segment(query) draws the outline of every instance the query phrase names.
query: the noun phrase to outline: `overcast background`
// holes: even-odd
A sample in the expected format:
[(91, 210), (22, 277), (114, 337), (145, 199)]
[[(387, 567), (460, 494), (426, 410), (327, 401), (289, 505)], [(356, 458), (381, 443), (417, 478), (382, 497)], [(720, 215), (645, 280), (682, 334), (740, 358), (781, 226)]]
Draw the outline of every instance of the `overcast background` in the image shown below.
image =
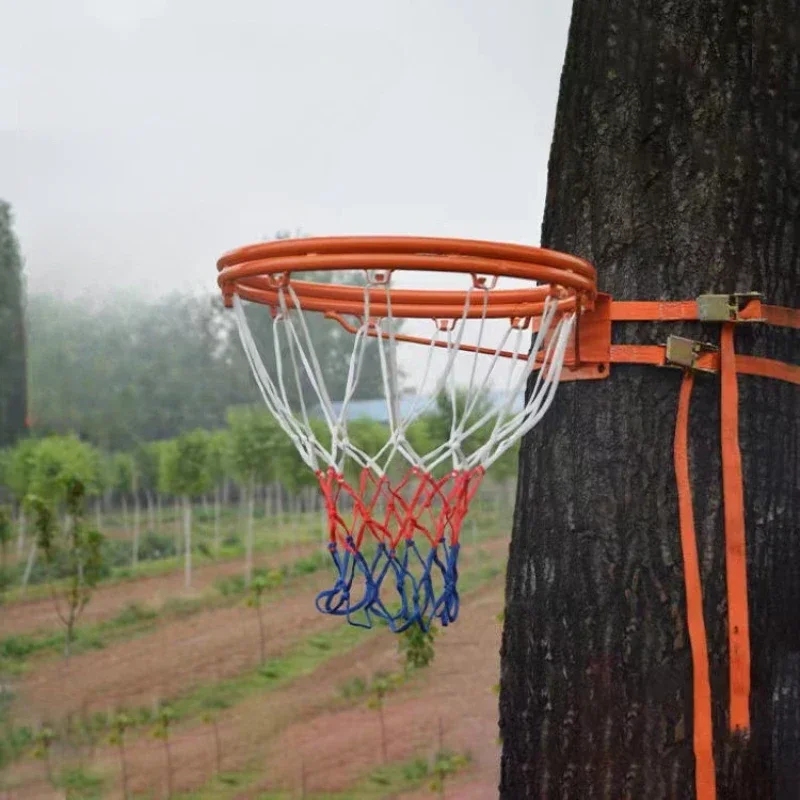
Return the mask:
[(31, 291), (102, 292), (104, 287), (134, 287), (154, 295), (180, 287), (213, 289), (216, 257), (225, 250), (287, 228), (315, 234), (382, 233), (449, 235), (538, 243), (548, 156), (571, 4), (564, 0), (83, 0), (0, 0), (0, 196), (13, 204)]

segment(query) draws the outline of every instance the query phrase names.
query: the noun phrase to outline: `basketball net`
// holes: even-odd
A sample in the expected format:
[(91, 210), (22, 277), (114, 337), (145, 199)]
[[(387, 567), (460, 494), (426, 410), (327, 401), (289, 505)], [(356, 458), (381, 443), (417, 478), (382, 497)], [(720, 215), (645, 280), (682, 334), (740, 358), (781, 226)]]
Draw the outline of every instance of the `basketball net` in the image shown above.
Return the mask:
[[(402, 415), (393, 399), (392, 350), (403, 337), (391, 310), (391, 293), (385, 273), (368, 272), (363, 291), (363, 314), (353, 322), (353, 340), (343, 398), (335, 403), (324, 381), (324, 373), (299, 298), (290, 281), (276, 283), (277, 303), (271, 312), (272, 356), (268, 370), (251, 330), (242, 300), (234, 294), (233, 307), (242, 345), (265, 404), (308, 467), (316, 473), (326, 506), (330, 551), (337, 577), (333, 587), (316, 597), (319, 611), (346, 617), (351, 624), (371, 627), (376, 617), (398, 633), (416, 623), (426, 630), (435, 618), (445, 626), (458, 615), (457, 569), (460, 528), (484, 472), (542, 419), (554, 399), (576, 313), (559, 311), (555, 298), (548, 298), (534, 334), (529, 321), (509, 321), (500, 335), (486, 322), (490, 288), (474, 284), (467, 292), (462, 317), (432, 324), (431, 336), (417, 346), (423, 376), (419, 386), (426, 386), (433, 375), (435, 353), (444, 352), (444, 363), (430, 393), (416, 395)], [(377, 453), (367, 453), (348, 436), (348, 419), (362, 377), (368, 344), (377, 346), (389, 434)], [(446, 395), (451, 421), (448, 439), (427, 452), (418, 452), (408, 438), (409, 427), (435, 410), (438, 396)], [(372, 318), (369, 305), (383, 289), (384, 318)], [(329, 435), (324, 442), (316, 433), (311, 419), (322, 419)], [(499, 403), (487, 406), (486, 399), (490, 386), (503, 397)], [(517, 406), (534, 366), (538, 367), (521, 408)], [(454, 366), (457, 358), (470, 360), (457, 381)], [(478, 431), (482, 431), (478, 445), (467, 445)]]

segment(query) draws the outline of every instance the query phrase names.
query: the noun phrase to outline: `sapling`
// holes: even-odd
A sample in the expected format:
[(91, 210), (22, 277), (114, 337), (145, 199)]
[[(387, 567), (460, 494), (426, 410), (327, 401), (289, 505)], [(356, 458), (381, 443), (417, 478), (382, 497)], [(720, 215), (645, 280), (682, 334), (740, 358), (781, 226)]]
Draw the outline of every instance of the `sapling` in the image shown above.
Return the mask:
[(172, 776), (172, 764), (170, 744), (170, 733), (171, 725), (174, 719), (174, 714), (169, 706), (164, 705), (159, 708), (157, 718), (156, 725), (153, 733), (154, 737), (163, 741), (165, 750), (167, 779), (167, 796), (171, 798), (173, 793)]
[(53, 729), (46, 725), (43, 725), (36, 734), (34, 740), (35, 744), (33, 753), (35, 757), (43, 761), (48, 782), (52, 783), (53, 779), (51, 761), (51, 750), (55, 737)]
[(388, 763), (388, 747), (384, 714), (384, 703), (386, 695), (399, 686), (402, 681), (402, 677), (396, 674), (378, 674), (374, 677), (370, 687), (370, 691), (371, 697), (368, 704), (370, 708), (377, 710), (379, 719), (380, 729), (380, 737), (382, 761), (384, 764)]
[(118, 749), (120, 760), (122, 792), (125, 800), (129, 797), (128, 782), (128, 774), (125, 744), (125, 736), (127, 729), (133, 725), (133, 721), (127, 714), (120, 712), (115, 715), (112, 721), (112, 732), (109, 738), (111, 744), (115, 744)]
[(260, 662), (262, 666), (266, 663), (265, 635), (262, 611), (262, 603), (263, 595), (267, 590), (280, 584), (282, 577), (281, 573), (276, 571), (271, 571), (265, 576), (260, 574), (254, 578), (251, 583), (247, 602), (249, 606), (255, 608), (257, 615), (259, 628), (260, 648)]
[(28, 501), (33, 513), (37, 544), (44, 554), (47, 566), (50, 591), (58, 617), (65, 628), (64, 656), (69, 659), (77, 623), (102, 575), (103, 562), (102, 553), (103, 536), (96, 530), (87, 528), (84, 521), (85, 486), (77, 478), (67, 478), (64, 497), (67, 515), (63, 530), (59, 530), (53, 504), (37, 496), (30, 496)]

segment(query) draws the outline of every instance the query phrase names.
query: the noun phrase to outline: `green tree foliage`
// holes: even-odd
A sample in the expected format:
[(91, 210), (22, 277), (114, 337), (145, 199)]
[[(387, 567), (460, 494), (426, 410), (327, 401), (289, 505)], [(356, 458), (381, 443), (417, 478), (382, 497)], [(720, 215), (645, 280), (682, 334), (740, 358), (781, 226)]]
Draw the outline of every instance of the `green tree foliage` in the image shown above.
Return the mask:
[(191, 584), (192, 558), (191, 536), (192, 532), (192, 499), (206, 492), (210, 485), (210, 477), (208, 469), (209, 437), (207, 431), (197, 430), (183, 434), (173, 441), (165, 445), (162, 451), (162, 468), (165, 485), (172, 494), (183, 498), (184, 517), (185, 581), (187, 589)]
[[(185, 297), (175, 295), (149, 303), (131, 296), (112, 296), (99, 305), (47, 296), (32, 296), (29, 303), (31, 402), (37, 430), (42, 433), (75, 431), (109, 451), (129, 449), (138, 441), (168, 439), (193, 428), (217, 429), (223, 425), (228, 407), (260, 403), (261, 399), (242, 350), (232, 313), (224, 308), (217, 296)], [(353, 337), (337, 323), (318, 314), (305, 314), (330, 394), (336, 400), (343, 396)], [(249, 304), (246, 312), (268, 369), (274, 369), (275, 350), (269, 309)], [(370, 342), (355, 397), (364, 399), (382, 395), (376, 347)], [(297, 409), (299, 397), (295, 381), (286, 381), (289, 401)], [(306, 384), (301, 384), (309, 409), (317, 404), (317, 398)]]
[[(450, 440), (454, 429), (466, 433), (474, 427), (491, 408), (491, 402), (486, 392), (478, 394), (476, 398), (470, 398), (465, 390), (457, 388), (453, 394), (444, 390), (437, 395), (434, 410), (426, 415), (427, 431), (432, 443), (437, 446)], [(487, 441), (492, 429), (492, 422), (490, 420), (472, 432), (461, 441), (460, 450), (465, 454), (471, 453)], [(469, 405), (469, 413), (465, 414)]]
[(51, 436), (37, 442), (33, 452), (28, 491), (50, 503), (57, 504), (66, 502), (68, 498), (68, 490), (77, 480), (82, 485), (82, 496), (87, 489), (95, 485), (97, 478), (97, 457), (92, 447), (73, 436)]
[(11, 492), (17, 502), (21, 503), (30, 490), (31, 479), (33, 471), (37, 441), (32, 439), (22, 439), (7, 454), (4, 460), (3, 482)]
[(209, 441), (208, 432), (201, 430), (196, 430), (181, 435), (164, 448), (162, 464), (166, 483), (171, 493), (179, 496), (196, 497), (207, 491), (210, 484), (210, 477), (208, 469)]
[(220, 430), (212, 433), (209, 438), (207, 464), (209, 478), (214, 492), (214, 544), (215, 552), (219, 553), (221, 529), (221, 508), (223, 488), (230, 473), (231, 459), (231, 439), (228, 431)]
[(12, 227), (12, 215), (10, 205), (0, 199), (0, 448), (14, 443), (22, 434), (25, 428), (27, 405), (26, 349), (23, 291), (22, 261), (17, 240)]
[(8, 553), (9, 547), (12, 537), (12, 527), (10, 514), (5, 507), (0, 506), (0, 605), (2, 605), (4, 594), (11, 582), (11, 574), (8, 564)]
[(43, 551), (48, 568), (50, 588), (57, 614), (65, 629), (64, 657), (69, 658), (76, 625), (102, 575), (102, 534), (86, 526), (84, 520), (85, 487), (80, 478), (72, 475), (63, 480), (63, 490), (59, 484), (59, 494), (54, 493), (50, 497), (61, 497), (65, 506), (67, 514), (64, 526), (58, 524), (53, 499), (35, 495), (29, 496), (29, 503), (33, 511), (38, 546)]
[(33, 296), (29, 305), (31, 338), (30, 363), (33, 391), (32, 406), (40, 432), (78, 431), (109, 451), (129, 449), (138, 441), (169, 439), (189, 429), (220, 427), (230, 404), (256, 401), (257, 394), (235, 330), (235, 321), (216, 298), (170, 296), (151, 303), (129, 296), (108, 296), (101, 305), (44, 296)]
[[(157, 527), (155, 511), (156, 505), (156, 498), (159, 488), (160, 452), (157, 446), (151, 443), (138, 442), (132, 453), (138, 487), (145, 495), (148, 513), (148, 526), (151, 531), (155, 531)], [(138, 493), (135, 501), (138, 502)]]
[(230, 431), (230, 451), (231, 465), (235, 474), (243, 485), (247, 487), (248, 515), (246, 538), (245, 582), (248, 587), (252, 578), (253, 526), (255, 486), (259, 483), (266, 483), (278, 477), (281, 462), (286, 463), (287, 437), (273, 417), (266, 410), (247, 408), (237, 408), (229, 410), (228, 419)]
[(425, 631), (418, 625), (411, 625), (398, 639), (398, 649), (404, 664), (406, 672), (427, 667), (433, 662), (435, 655), (434, 641), (437, 632), (436, 628), (432, 627)]

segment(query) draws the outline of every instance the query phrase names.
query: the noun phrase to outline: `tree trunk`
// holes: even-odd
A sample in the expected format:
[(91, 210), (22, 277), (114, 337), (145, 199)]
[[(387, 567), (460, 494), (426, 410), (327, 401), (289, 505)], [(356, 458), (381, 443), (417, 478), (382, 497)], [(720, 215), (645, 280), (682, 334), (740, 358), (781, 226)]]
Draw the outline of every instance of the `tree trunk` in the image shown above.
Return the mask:
[(118, 744), (120, 760), (121, 776), (121, 782), (123, 793), (123, 799), (128, 800), (129, 795), (126, 756), (124, 741), (124, 735), (120, 733)]
[(191, 542), (192, 514), (191, 499), (186, 496), (183, 499), (183, 518), (184, 552), (185, 586), (186, 590), (191, 588), (192, 568), (192, 549)]
[(31, 543), (25, 569), (22, 580), (22, 588), (25, 589), (29, 582), (31, 574), (36, 558), (38, 548), (37, 547), (37, 543), (34, 538)]
[(156, 493), (156, 523), (159, 533), (161, 530), (163, 525), (162, 502), (162, 498), (160, 493)]
[(140, 500), (137, 491), (133, 497), (134, 506), (133, 517), (133, 537), (132, 560), (132, 564), (134, 568), (138, 565), (138, 561), (140, 534), (140, 520), (141, 516), (140, 511)]
[(121, 503), (122, 519), (122, 526), (123, 530), (127, 532), (129, 528), (128, 519), (128, 510), (127, 499), (124, 493), (121, 493), (120, 498)]
[(282, 486), (278, 481), (275, 486), (276, 512), (279, 525), (283, 523), (283, 493)]
[(386, 731), (383, 700), (380, 700), (377, 705), (377, 709), (379, 720), (380, 738), (380, 742), (382, 761), (384, 765), (388, 764), (388, 752)]
[(260, 597), (258, 598), (256, 608), (258, 618), (260, 645), (260, 663), (263, 667), (266, 661), (265, 635)]
[(185, 529), (182, 522), (183, 518), (183, 514), (181, 512), (181, 503), (178, 499), (174, 499), (172, 505), (175, 523), (175, 532), (176, 554), (180, 554), (182, 550), (181, 545), (182, 538), (185, 534)]
[(17, 550), (17, 554), (18, 558), (21, 558), (24, 552), (26, 533), (26, 517), (23, 502), (20, 501), (18, 513), (18, 527)]
[(94, 507), (95, 515), (95, 526), (98, 532), (102, 532), (102, 496), (98, 495), (95, 499)]
[(253, 542), (254, 534), (253, 526), (254, 520), (255, 482), (254, 478), (251, 477), (247, 491), (247, 515), (245, 567), (245, 586), (249, 587), (252, 577)]
[(220, 495), (221, 493), (219, 485), (215, 488), (214, 503), (214, 544), (215, 554), (218, 555), (220, 550), (221, 538), (221, 500)]
[(156, 532), (156, 521), (155, 506), (153, 494), (149, 489), (145, 493), (147, 508), (148, 525), (150, 532)]
[(215, 717), (212, 721), (213, 732), (215, 747), (215, 754), (216, 770), (217, 774), (220, 774), (222, 770), (222, 752), (219, 731), (219, 725), (218, 721)]
[[(693, 798), (692, 679), (672, 452), (680, 370), (614, 365), (610, 379), (562, 384), (552, 409), (523, 442), (507, 582), (501, 673), (502, 798)], [(799, 0), (767, 0), (753, 4), (642, 0), (575, 1), (550, 159), (542, 244), (587, 258), (597, 266), (600, 288), (618, 299), (690, 299), (704, 292), (762, 291), (769, 304), (798, 307), (800, 252), (800, 73), (797, 32)], [(700, 374), (692, 397), (689, 441), (693, 492), (711, 670), (718, 798), (790, 798), (800, 784), (800, 716), (790, 708), (799, 691), (800, 526), (797, 386), (747, 375), (739, 379), (752, 663), (752, 732), (748, 741), (728, 733), (728, 657), (724, 542), (720, 470), (719, 377)], [(789, 361), (798, 354), (796, 332), (754, 325), (736, 329), (737, 351)], [(668, 332), (716, 342), (719, 325), (614, 325), (614, 342), (663, 343)]]
[(168, 732), (163, 738), (165, 750), (167, 778), (167, 797), (171, 798), (173, 794), (172, 760), (171, 755), (171, 750)]

